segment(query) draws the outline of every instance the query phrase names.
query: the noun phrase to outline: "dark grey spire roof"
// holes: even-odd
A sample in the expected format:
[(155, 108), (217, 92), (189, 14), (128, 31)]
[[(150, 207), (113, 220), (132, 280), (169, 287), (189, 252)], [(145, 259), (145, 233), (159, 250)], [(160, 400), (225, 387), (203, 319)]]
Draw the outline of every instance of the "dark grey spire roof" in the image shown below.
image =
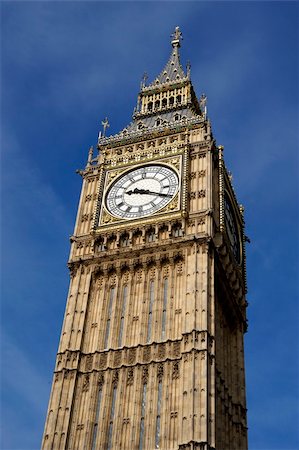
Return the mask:
[(159, 75), (149, 86), (154, 86), (160, 84), (168, 83), (186, 78), (186, 74), (185, 74), (180, 62), (180, 58), (179, 54), (178, 47), (174, 47), (169, 59), (166, 65)]
[(179, 55), (180, 40), (183, 38), (178, 26), (177, 28), (176, 26), (175, 31), (172, 35), (174, 39), (171, 42), (173, 48), (169, 59), (166, 65), (157, 78), (145, 88), (153, 87), (162, 84), (181, 80), (187, 78), (183, 68), (180, 62), (180, 53)]
[(135, 120), (129, 124), (125, 130), (128, 132), (132, 132), (140, 130), (152, 130), (157, 129), (157, 127), (173, 125), (176, 123), (181, 123), (186, 122), (191, 119), (196, 119), (198, 116), (189, 108), (185, 107), (179, 110), (164, 112), (159, 112), (154, 115)]

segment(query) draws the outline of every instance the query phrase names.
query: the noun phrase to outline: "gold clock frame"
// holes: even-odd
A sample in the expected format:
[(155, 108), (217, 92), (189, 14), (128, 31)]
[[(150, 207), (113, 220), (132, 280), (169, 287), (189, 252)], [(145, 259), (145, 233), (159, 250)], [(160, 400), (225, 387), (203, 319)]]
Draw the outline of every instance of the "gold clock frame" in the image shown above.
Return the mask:
[[(157, 219), (163, 217), (170, 219), (170, 218), (181, 217), (183, 209), (186, 209), (185, 200), (186, 196), (184, 194), (187, 188), (187, 181), (184, 175), (186, 171), (184, 162), (186, 151), (183, 153), (163, 158), (159, 158), (159, 161), (155, 160), (140, 161), (140, 162), (115, 168), (109, 168), (103, 175), (103, 189), (102, 189), (98, 199), (99, 205), (99, 220), (96, 229), (102, 229), (108, 227), (111, 229), (121, 228), (125, 228), (133, 223), (144, 224), (155, 223)], [(108, 191), (112, 184), (117, 178), (126, 173), (144, 166), (154, 164), (159, 164), (168, 167), (176, 172), (179, 180), (179, 188), (174, 198), (164, 207), (152, 215), (141, 218), (128, 219), (115, 217), (107, 210), (104, 200)]]

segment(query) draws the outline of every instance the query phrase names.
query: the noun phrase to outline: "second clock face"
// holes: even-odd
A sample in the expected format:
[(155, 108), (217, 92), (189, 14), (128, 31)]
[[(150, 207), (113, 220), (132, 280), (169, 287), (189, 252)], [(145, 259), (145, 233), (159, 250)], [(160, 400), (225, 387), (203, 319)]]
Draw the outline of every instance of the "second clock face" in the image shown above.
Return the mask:
[(224, 199), (224, 208), (226, 228), (227, 233), (231, 248), (235, 258), (238, 264), (240, 264), (241, 260), (240, 242), (238, 230), (233, 212), (233, 209), (229, 197), (225, 192)]
[(127, 172), (116, 179), (106, 194), (106, 207), (111, 214), (120, 218), (133, 219), (151, 215), (158, 211), (169, 203), (173, 199), (177, 192), (179, 187), (179, 179), (177, 173), (169, 167), (164, 165), (157, 164), (155, 165), (145, 165)]

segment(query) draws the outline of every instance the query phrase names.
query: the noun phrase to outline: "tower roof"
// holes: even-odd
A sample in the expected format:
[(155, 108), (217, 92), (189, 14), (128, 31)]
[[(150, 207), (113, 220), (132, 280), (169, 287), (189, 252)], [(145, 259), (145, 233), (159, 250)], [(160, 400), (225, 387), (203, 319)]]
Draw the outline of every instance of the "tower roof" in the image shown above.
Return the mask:
[(179, 55), (180, 42), (182, 38), (182, 34), (178, 26), (177, 26), (174, 33), (172, 35), (173, 38), (171, 42), (172, 46), (172, 50), (168, 61), (164, 68), (156, 79), (151, 83), (146, 88), (157, 86), (163, 84), (167, 84), (176, 81), (180, 81), (187, 78), (183, 68), (180, 62), (180, 53)]
[(126, 140), (127, 139), (137, 138), (148, 133), (162, 132), (166, 129), (177, 129), (192, 126), (206, 119), (197, 100), (190, 78), (190, 65), (188, 65), (186, 74), (181, 64), (179, 50), (182, 38), (182, 33), (177, 25), (172, 36), (171, 44), (172, 48), (169, 59), (161, 73), (150, 84), (146, 85), (146, 74), (144, 76), (138, 98), (137, 106), (134, 110), (133, 121), (121, 131), (115, 135), (108, 137), (100, 134), (98, 145)]

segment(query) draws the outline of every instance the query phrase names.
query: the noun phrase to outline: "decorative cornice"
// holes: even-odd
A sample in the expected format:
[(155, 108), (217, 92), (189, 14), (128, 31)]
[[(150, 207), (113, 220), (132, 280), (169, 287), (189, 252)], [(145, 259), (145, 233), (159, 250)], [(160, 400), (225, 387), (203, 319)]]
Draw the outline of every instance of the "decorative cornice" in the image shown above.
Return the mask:
[(181, 132), (192, 128), (201, 123), (205, 122), (204, 118), (200, 116), (196, 116), (198, 117), (182, 120), (165, 125), (152, 128), (146, 130), (134, 131), (126, 133), (122, 132), (112, 136), (99, 139), (98, 144), (99, 151), (104, 146), (108, 145), (111, 146), (123, 145), (137, 141), (141, 138), (148, 139), (152, 137), (165, 135), (173, 133), (173, 131), (177, 131)]
[[(139, 245), (134, 248), (128, 247), (116, 248), (118, 249), (104, 251), (97, 254), (90, 254), (83, 256), (73, 257), (69, 260), (68, 265), (71, 271), (74, 267), (85, 266), (98, 266), (110, 261), (113, 263), (116, 261), (120, 261), (123, 259), (138, 260), (143, 255), (150, 253), (155, 253), (159, 255), (171, 254), (175, 255), (186, 247), (194, 245), (194, 243), (201, 245), (211, 241), (211, 237), (204, 234), (202, 236), (196, 235), (198, 236), (193, 235), (180, 237), (176, 237), (165, 240), (163, 243), (159, 242), (144, 243)], [(135, 229), (139, 229), (137, 225)], [(94, 239), (96, 239), (95, 235)]]
[(136, 346), (125, 347), (100, 351), (96, 351), (91, 353), (84, 353), (79, 351), (69, 350), (58, 353), (56, 362), (55, 373), (65, 370), (75, 370), (85, 374), (95, 371), (103, 371), (109, 369), (119, 369), (123, 367), (130, 367), (138, 365), (143, 365), (151, 363), (160, 363), (168, 361), (179, 361), (183, 358), (189, 358), (189, 356), (199, 354), (208, 354), (212, 365), (214, 357), (214, 337), (206, 330), (193, 330), (185, 334), (179, 339), (171, 340), (171, 339), (161, 342), (154, 341), (148, 344), (139, 344)]

